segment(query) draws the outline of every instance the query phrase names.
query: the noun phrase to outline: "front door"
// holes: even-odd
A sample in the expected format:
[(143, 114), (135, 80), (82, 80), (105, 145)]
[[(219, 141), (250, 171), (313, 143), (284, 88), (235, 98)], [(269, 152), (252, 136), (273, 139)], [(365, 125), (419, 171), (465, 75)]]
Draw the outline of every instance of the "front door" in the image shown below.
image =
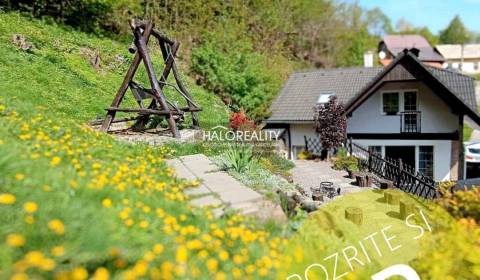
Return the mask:
[(415, 168), (415, 146), (385, 146), (385, 157), (390, 159), (394, 159), (396, 160), (401, 159), (404, 164), (408, 165), (413, 168)]

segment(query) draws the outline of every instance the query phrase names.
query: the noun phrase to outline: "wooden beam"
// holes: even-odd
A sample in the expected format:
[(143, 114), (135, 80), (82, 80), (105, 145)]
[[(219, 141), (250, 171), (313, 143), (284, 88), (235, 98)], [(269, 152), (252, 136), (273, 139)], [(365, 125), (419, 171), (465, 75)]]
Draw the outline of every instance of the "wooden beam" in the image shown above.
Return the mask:
[[(141, 61), (141, 55), (137, 52), (125, 76), (121, 86), (120, 86), (114, 99), (112, 102), (110, 107), (119, 107), (120, 104), (129, 86), (130, 82), (135, 74)], [(109, 111), (105, 119), (100, 131), (107, 132), (115, 116), (116, 111)], [(146, 25), (144, 32), (142, 36), (145, 42), (148, 42), (153, 25), (150, 23)]]
[(464, 115), (460, 113), (459, 118), (459, 137), (458, 141), (459, 149), (459, 154), (458, 173), (458, 180), (462, 180), (465, 179), (464, 172), (465, 159), (464, 158), (464, 150), (463, 145), (464, 137), (463, 133), (464, 123)]
[(104, 109), (108, 111), (127, 112), (134, 112), (142, 114), (150, 114), (163, 115), (167, 115), (171, 114), (174, 115), (183, 115), (184, 111), (164, 110), (159, 110), (143, 108), (113, 108), (112, 107)]
[(347, 136), (348, 138), (359, 139), (370, 139), (393, 140), (459, 140), (459, 132), (453, 132), (451, 133), (348, 133)]
[[(151, 84), (153, 93), (157, 99), (160, 104), (162, 110), (168, 112), (170, 111), (164, 95), (161, 89), (154, 71), (153, 65), (148, 54), (147, 46), (145, 41), (141, 34), (139, 29), (134, 29), (135, 37), (135, 42), (139, 53), (145, 65), (149, 80)], [(180, 138), (180, 134), (179, 132), (172, 114), (167, 117), (167, 122), (172, 133), (175, 138)]]

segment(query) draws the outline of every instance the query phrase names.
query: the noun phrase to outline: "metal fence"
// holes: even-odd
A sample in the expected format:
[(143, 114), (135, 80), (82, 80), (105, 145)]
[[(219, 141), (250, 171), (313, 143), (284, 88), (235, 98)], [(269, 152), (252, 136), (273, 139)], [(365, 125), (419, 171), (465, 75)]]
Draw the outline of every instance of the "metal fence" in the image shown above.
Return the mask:
[(401, 159), (394, 159), (384, 158), (379, 154), (366, 148), (352, 142), (350, 138), (347, 145), (350, 154), (357, 157), (362, 168), (370, 172), (383, 179), (392, 181), (395, 186), (403, 191), (411, 193), (424, 198), (433, 199), (440, 195), (436, 186), (436, 182), (431, 178), (417, 171), (412, 167), (403, 163)]

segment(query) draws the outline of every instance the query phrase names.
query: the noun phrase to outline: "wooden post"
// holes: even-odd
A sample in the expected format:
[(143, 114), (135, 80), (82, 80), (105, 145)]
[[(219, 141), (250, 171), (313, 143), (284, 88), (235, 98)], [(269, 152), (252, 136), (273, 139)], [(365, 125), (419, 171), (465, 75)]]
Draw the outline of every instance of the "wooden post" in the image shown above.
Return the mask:
[[(463, 144), (464, 138), (463, 134), (464, 120), (464, 116), (460, 114), (459, 119), (459, 135), (458, 144), (459, 150), (458, 169), (458, 180), (462, 180), (465, 176), (464, 171), (465, 160), (464, 159), (464, 149)], [(452, 145), (454, 145), (454, 141), (452, 141)]]
[(368, 151), (368, 171), (371, 172), (372, 170), (372, 160), (373, 160), (372, 158), (373, 154), (369, 148)]
[(345, 218), (358, 225), (361, 225), (363, 222), (363, 213), (361, 208), (353, 207), (349, 207), (345, 209)]
[[(136, 28), (134, 29), (135, 39), (135, 43), (137, 47), (139, 53), (143, 61), (146, 68), (149, 80), (152, 86), (152, 89), (156, 98), (160, 104), (162, 110), (169, 112), (170, 110), (168, 106), (155, 74), (152, 63), (148, 54), (147, 46), (145, 41), (141, 35), (139, 30)], [(180, 134), (179, 132), (172, 114), (168, 114), (167, 117), (167, 122), (172, 133), (175, 138), (179, 138)]]
[[(162, 91), (164, 87), (172, 68), (172, 66), (174, 62), (174, 56), (176, 53), (178, 49), (179, 44), (178, 43), (174, 43), (172, 47), (172, 56), (168, 57), (167, 56), (166, 54), (163, 54), (165, 49), (164, 42), (159, 39), (158, 40), (159, 44), (162, 51), (163, 59), (164, 57), (165, 65), (164, 70), (161, 77), (160, 78), (160, 82), (159, 86)], [(134, 126), (138, 129), (143, 129), (148, 122), (150, 115), (146, 114), (146, 115), (140, 117), (138, 121), (136, 122)], [(156, 106), (156, 101), (152, 100), (148, 107), (150, 109), (154, 109)]]
[[(114, 108), (118, 108), (123, 98), (136, 71), (142, 59), (139, 53), (137, 52), (130, 67), (129, 68), (119, 89), (110, 107)], [(107, 115), (105, 119), (100, 131), (107, 132), (115, 116), (116, 111), (112, 110), (107, 112)], [(148, 23), (146, 26), (142, 36), (147, 44), (151, 32), (153, 27), (153, 23)]]
[(353, 150), (352, 137), (350, 137), (349, 140), (349, 150), (351, 157), (353, 154)]
[(396, 180), (397, 188), (401, 188), (400, 187), (402, 183), (401, 181), (403, 170), (403, 165), (401, 157), (398, 161), (398, 174)]
[(413, 214), (415, 211), (415, 205), (413, 202), (405, 200), (400, 200), (399, 205), (399, 210), (401, 219), (406, 219), (408, 215)]

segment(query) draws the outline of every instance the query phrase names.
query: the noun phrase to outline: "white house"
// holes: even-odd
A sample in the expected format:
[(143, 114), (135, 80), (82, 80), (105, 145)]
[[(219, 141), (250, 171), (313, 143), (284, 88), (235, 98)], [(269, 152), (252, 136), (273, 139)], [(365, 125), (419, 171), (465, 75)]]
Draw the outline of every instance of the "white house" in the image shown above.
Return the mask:
[(284, 138), (290, 157), (295, 158), (300, 151), (305, 149), (305, 137), (312, 138), (318, 137), (313, 128), (313, 106), (334, 94), (345, 107), (347, 119), (347, 137), (352, 138), (353, 142), (377, 151), (388, 158), (400, 158), (407, 164), (438, 181), (445, 180), (455, 180), (463, 177), (463, 121), (466, 116), (480, 125), (480, 117), (477, 111), (473, 78), (454, 72), (424, 64), (412, 53), (405, 50), (386, 67), (326, 69), (292, 73), (271, 107), (271, 116), (267, 121), (267, 127), (285, 129)]
[(445, 68), (458, 70), (466, 74), (480, 74), (480, 44), (468, 44), (464, 45), (456, 44), (445, 44), (443, 45), (437, 45), (436, 49), (446, 60), (443, 66)]

